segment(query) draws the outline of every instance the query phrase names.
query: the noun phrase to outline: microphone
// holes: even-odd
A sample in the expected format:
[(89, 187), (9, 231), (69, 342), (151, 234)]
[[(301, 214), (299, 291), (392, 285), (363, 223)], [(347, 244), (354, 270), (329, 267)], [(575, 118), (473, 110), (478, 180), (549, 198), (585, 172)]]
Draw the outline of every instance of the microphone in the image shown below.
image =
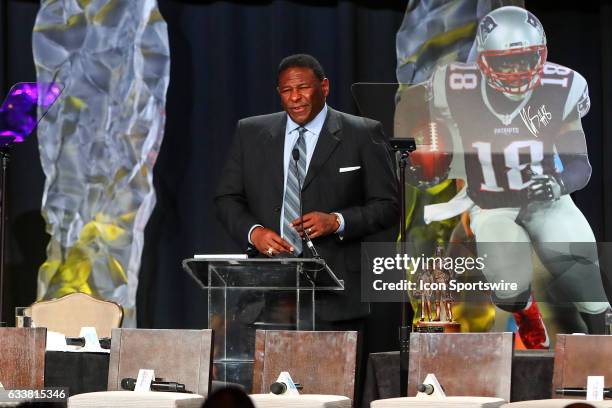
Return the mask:
[[(169, 382), (159, 381), (153, 380), (150, 387), (151, 391), (172, 392), (188, 393), (190, 392), (185, 390), (185, 384), (174, 382)], [(123, 378), (121, 381), (121, 388), (125, 390), (134, 391), (136, 383), (137, 380), (133, 378)]]
[(446, 397), (444, 389), (441, 385), (437, 379), (434, 374), (430, 373), (424, 378), (423, 383), (417, 383), (417, 397), (430, 398)]
[[(271, 384), (269, 388), (271, 393), (277, 395), (281, 395), (286, 393), (288, 389), (287, 384), (284, 382), (275, 382)], [(298, 390), (302, 390), (303, 386), (298, 383), (294, 383), (294, 384)]]
[[(86, 341), (84, 337), (66, 337), (66, 344), (69, 345), (74, 346), (85, 347)], [(107, 337), (104, 337), (99, 339), (100, 347), (103, 349), (110, 349), (111, 347), (111, 339)]]
[(425, 393), (427, 395), (432, 395), (434, 392), (434, 386), (430, 384), (418, 384), (417, 389), (417, 391), (421, 393)]
[[(566, 396), (586, 396), (587, 392), (586, 388), (574, 387), (566, 387), (564, 388), (558, 388), (555, 390), (556, 394)], [(604, 388), (603, 393), (604, 397), (608, 397), (608, 398), (612, 397), (612, 388)]]
[(66, 337), (66, 345), (76, 346), (83, 347), (85, 346), (85, 338), (83, 337)]
[(271, 393), (275, 394), (276, 395), (281, 395), (287, 392), (287, 385), (283, 382), (275, 382), (271, 384), (269, 388)]
[(299, 172), (298, 163), (300, 157), (300, 153), (297, 147), (292, 150), (292, 156), (295, 163), (296, 172), (296, 176), (298, 183), (299, 196), (300, 214), (300, 221), (304, 235), (307, 247), (309, 248), (314, 258), (320, 259), (321, 257), (313, 244), (311, 239), (306, 231), (303, 227), (303, 216), (301, 184), (300, 176)]

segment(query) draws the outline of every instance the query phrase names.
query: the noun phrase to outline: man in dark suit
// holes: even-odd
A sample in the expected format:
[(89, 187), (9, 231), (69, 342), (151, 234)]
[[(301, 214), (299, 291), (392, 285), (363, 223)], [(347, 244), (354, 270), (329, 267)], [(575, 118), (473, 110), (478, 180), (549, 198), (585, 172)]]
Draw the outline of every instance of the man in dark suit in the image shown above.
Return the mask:
[[(344, 292), (317, 293), (316, 304), (317, 330), (357, 330), (359, 334), (355, 407), (360, 401), (359, 393), (365, 366), (364, 340), (365, 318), (369, 312), (369, 304), (360, 302), (360, 243), (368, 236), (384, 231), (391, 231), (391, 239), (395, 238), (390, 227), (399, 224), (398, 185), (381, 123), (339, 112), (328, 107), (325, 101), (329, 91), (329, 83), (319, 62), (310, 55), (298, 54), (282, 59), (278, 71), (278, 90), (284, 112), (242, 119), (238, 122), (233, 146), (218, 187), (215, 202), (218, 217), (234, 239), (244, 247), (255, 247), (261, 256), (295, 256), (310, 257), (309, 248), (301, 241), (305, 231), (309, 235), (319, 253), (338, 277), (344, 280)], [(303, 214), (302, 222), (299, 209), (300, 188)]]
[[(284, 111), (240, 120), (237, 126), (233, 147), (219, 184), (215, 200), (218, 217), (234, 239), (244, 247), (253, 246), (264, 256), (310, 256), (307, 246), (300, 241), (305, 229), (320, 254), (337, 276), (345, 281), (345, 291), (339, 294), (321, 294), (317, 299), (317, 316), (321, 321), (338, 323), (330, 327), (343, 328), (341, 322), (362, 318), (369, 313), (369, 305), (360, 300), (360, 244), (364, 238), (398, 224), (399, 214), (397, 181), (381, 124), (375, 121), (339, 112), (327, 106), (325, 100), (329, 92), (329, 83), (319, 62), (311, 55), (300, 54), (286, 57), (278, 67), (278, 89)], [(298, 184), (302, 189), (303, 231), (300, 218)]]

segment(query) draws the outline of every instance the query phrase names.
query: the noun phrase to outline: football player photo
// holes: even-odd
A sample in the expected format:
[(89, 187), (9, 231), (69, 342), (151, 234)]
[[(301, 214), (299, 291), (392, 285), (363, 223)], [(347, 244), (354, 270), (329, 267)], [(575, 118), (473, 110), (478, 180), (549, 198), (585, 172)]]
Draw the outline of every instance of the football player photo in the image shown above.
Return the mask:
[[(533, 14), (519, 7), (507, 6), (492, 11), (479, 22), (476, 37), (477, 60), (472, 63), (452, 63), (437, 68), (427, 83), (414, 86), (425, 90), (431, 130), (428, 140), (417, 140), (417, 151), (423, 147), (436, 151), (432, 160), (425, 160), (429, 150), (421, 151), (417, 164), (424, 167), (419, 173), (429, 180), (461, 179), (463, 187), (450, 202), (425, 207), (425, 222), (440, 221), (467, 212), (479, 255), (487, 258), (483, 273), (489, 282), (509, 281), (518, 283), (518, 290), (500, 290), (490, 295), (498, 308), (514, 313), (517, 322), (528, 316), (535, 303), (532, 295), (533, 265), (532, 252), (536, 253), (552, 277), (551, 287), (565, 301), (574, 305), (590, 334), (604, 334), (604, 314), (610, 307), (605, 294), (601, 278), (595, 237), (589, 223), (569, 195), (585, 187), (590, 180), (591, 170), (581, 118), (589, 112), (590, 103), (587, 82), (579, 73), (567, 67), (547, 61), (547, 42), (543, 26)], [(540, 337), (532, 341), (547, 346), (547, 336), (542, 326)]]

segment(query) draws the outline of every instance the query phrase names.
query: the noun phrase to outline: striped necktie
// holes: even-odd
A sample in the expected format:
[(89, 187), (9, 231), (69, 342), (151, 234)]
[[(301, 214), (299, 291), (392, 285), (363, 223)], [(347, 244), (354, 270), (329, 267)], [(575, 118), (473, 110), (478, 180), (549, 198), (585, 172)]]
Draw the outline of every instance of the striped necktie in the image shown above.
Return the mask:
[(284, 239), (294, 248), (294, 253), (298, 255), (302, 253), (303, 247), (301, 238), (295, 229), (291, 226), (291, 222), (300, 216), (300, 187), (303, 185), (306, 173), (306, 145), (304, 136), (306, 129), (300, 126), (298, 129), (299, 136), (292, 150), (297, 149), (299, 152), (299, 158), (297, 166), (292, 154), (289, 163), (283, 206), (284, 204), (283, 235)]

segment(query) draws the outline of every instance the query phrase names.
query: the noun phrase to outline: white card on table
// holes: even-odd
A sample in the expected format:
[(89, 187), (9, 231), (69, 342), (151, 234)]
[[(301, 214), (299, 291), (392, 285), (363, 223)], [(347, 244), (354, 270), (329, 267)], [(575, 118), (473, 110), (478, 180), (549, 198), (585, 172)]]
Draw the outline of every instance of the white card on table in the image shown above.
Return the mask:
[(83, 337), (85, 340), (85, 345), (82, 350), (85, 351), (99, 351), (101, 348), (98, 336), (95, 327), (82, 327), (80, 333), (80, 337)]
[(151, 384), (154, 378), (155, 378), (154, 374), (154, 370), (150, 369), (140, 369), (138, 375), (134, 391), (141, 392), (145, 392), (150, 391)]
[(604, 376), (587, 376), (587, 390), (586, 401), (604, 401), (603, 395), (604, 385)]

